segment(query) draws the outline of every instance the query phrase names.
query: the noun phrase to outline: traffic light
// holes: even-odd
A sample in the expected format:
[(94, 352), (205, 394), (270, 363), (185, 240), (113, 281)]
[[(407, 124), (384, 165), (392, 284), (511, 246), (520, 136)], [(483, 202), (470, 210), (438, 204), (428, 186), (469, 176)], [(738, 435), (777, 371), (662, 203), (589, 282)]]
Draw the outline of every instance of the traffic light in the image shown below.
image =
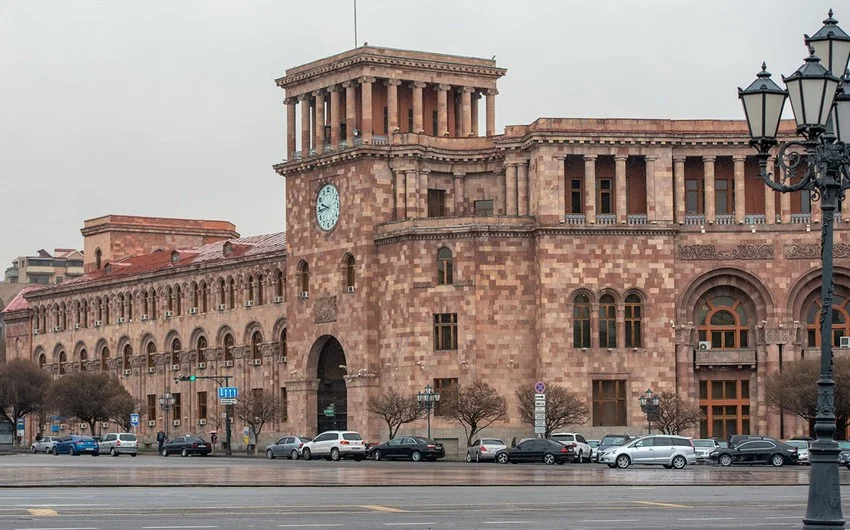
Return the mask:
[(193, 382), (197, 379), (195, 375), (183, 375), (185, 376), (181, 376), (177, 379), (180, 381), (184, 381)]

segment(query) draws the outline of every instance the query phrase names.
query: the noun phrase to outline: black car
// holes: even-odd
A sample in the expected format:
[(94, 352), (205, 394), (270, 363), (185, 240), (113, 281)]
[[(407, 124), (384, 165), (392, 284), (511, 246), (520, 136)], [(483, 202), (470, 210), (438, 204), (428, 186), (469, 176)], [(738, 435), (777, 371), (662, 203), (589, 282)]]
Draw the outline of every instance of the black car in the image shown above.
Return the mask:
[(593, 461), (598, 462), (598, 456), (610, 448), (622, 445), (634, 438), (627, 434), (606, 434), (600, 441), (594, 452)]
[(194, 454), (205, 456), (211, 453), (212, 449), (211, 444), (196, 436), (188, 435), (183, 436), (179, 436), (165, 443), (161, 452), (162, 456), (166, 457), (170, 454), (174, 454), (178, 453), (185, 457)]
[(515, 464), (522, 462), (542, 462), (548, 465), (551, 465), (556, 463), (560, 465), (575, 459), (575, 454), (572, 447), (568, 447), (559, 442), (548, 439), (529, 439), (523, 441), (513, 448), (507, 448), (500, 451), (495, 455), (495, 461), (502, 464), (510, 462)]
[(732, 435), (727, 439), (729, 447), (734, 447), (746, 441), (751, 440), (760, 440), (771, 439), (768, 437), (756, 435)]
[(417, 462), (423, 460), (427, 460), (434, 461), (445, 456), (444, 445), (424, 437), (408, 436), (399, 436), (387, 442), (371, 446), (368, 450), (367, 455), (375, 460), (388, 459), (410, 459)]
[(796, 462), (798, 457), (797, 448), (767, 437), (760, 437), (756, 439), (734, 440), (738, 445), (734, 445), (730, 439), (730, 447), (717, 449), (709, 454), (709, 462), (718, 463), (722, 466), (729, 466), (733, 464), (770, 464), (776, 467)]

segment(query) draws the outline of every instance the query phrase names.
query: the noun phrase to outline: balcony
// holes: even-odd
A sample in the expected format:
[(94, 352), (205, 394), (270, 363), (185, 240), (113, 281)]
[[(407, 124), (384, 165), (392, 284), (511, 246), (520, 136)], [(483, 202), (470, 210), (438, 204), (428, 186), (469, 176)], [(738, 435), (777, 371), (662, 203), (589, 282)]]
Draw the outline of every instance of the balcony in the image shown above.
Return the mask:
[(565, 223), (569, 225), (584, 225), (586, 221), (584, 214), (566, 214), (565, 217)]
[(694, 366), (697, 370), (702, 367), (739, 367), (737, 368), (750, 367), (755, 368), (757, 364), (757, 359), (755, 350), (742, 350), (724, 349), (700, 350), (694, 349)]
[(804, 214), (791, 214), (790, 219), (790, 224), (806, 224), (810, 223), (811, 219), (811, 214), (808, 213)]
[(616, 225), (617, 223), (616, 215), (612, 214), (596, 214), (596, 225)]
[(627, 216), (627, 221), (629, 226), (638, 225), (648, 225), (648, 216), (645, 214), (631, 214)]
[(685, 225), (705, 225), (705, 217), (706, 216), (702, 215), (689, 214), (685, 216)]
[(715, 225), (735, 225), (735, 215), (722, 214), (724, 215), (717, 215), (715, 218)]

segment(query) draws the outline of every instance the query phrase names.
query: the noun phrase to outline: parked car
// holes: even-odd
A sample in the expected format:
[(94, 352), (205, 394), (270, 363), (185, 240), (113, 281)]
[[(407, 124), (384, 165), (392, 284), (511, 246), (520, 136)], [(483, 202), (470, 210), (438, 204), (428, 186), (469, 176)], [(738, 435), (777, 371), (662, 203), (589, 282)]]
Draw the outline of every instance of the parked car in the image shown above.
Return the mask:
[(284, 436), (274, 443), (266, 446), (266, 458), (273, 459), (280, 456), (284, 456), (292, 460), (296, 460), (300, 457), (302, 449), (305, 443), (312, 441), (312, 438), (300, 436)]
[(610, 448), (622, 445), (634, 438), (627, 434), (606, 434), (600, 441), (596, 451), (597, 462), (599, 461), (597, 457)]
[(164, 444), (161, 452), (162, 456), (166, 457), (170, 454), (179, 454), (184, 457), (194, 454), (198, 455), (205, 456), (211, 453), (212, 447), (210, 443), (197, 436), (191, 435), (186, 435), (182, 436), (178, 436), (168, 441)]
[(486, 439), (476, 439), (473, 443), (467, 450), (466, 457), (466, 462), (479, 462), (487, 460), (495, 460), (495, 456), (500, 450), (508, 448), (503, 440), (494, 438), (488, 438)]
[(131, 433), (108, 433), (102, 437), (101, 441), (98, 443), (100, 452), (108, 453), (112, 456), (118, 456), (121, 454), (128, 454), (133, 457), (137, 456), (138, 450), (138, 444), (136, 435)]
[(574, 451), (574, 462), (577, 463), (591, 462), (591, 449), (586, 440), (582, 435), (575, 433), (554, 433), (549, 437), (569, 447), (573, 447)]
[(839, 440), (838, 443), (840, 451), (839, 458), (839, 464), (845, 466), (850, 470), (850, 441), (843, 440)]
[(803, 465), (810, 465), (810, 441), (802, 439), (790, 439), (784, 441), (785, 444), (797, 448), (797, 455), (798, 453), (797, 463)]
[(751, 440), (763, 440), (768, 438), (764, 436), (754, 435), (733, 435), (728, 438), (728, 447), (734, 447), (746, 441)]
[(416, 462), (423, 460), (435, 461), (445, 456), (445, 452), (443, 444), (424, 437), (408, 436), (401, 436), (384, 443), (371, 447), (367, 455), (377, 461), (383, 459), (400, 459), (398, 458), (410, 459)]
[(688, 465), (696, 464), (697, 457), (692, 441), (686, 437), (669, 435), (649, 435), (626, 443), (622, 445), (609, 448), (599, 455), (599, 462), (607, 464), (612, 468), (616, 467), (624, 469), (633, 464), (648, 465), (661, 465), (667, 468), (681, 469)]
[(344, 458), (352, 458), (356, 461), (362, 460), (365, 456), (365, 446), (362, 438), (359, 433), (352, 431), (327, 431), (320, 434), (310, 442), (304, 444), (302, 451), (302, 456), (305, 460), (309, 460), (315, 457), (324, 457), (334, 461), (338, 461)]
[(74, 456), (85, 454), (90, 454), (93, 456), (99, 456), (99, 448), (97, 443), (91, 436), (70, 435), (62, 438), (55, 442), (52, 449), (53, 455), (66, 454)]
[(598, 453), (597, 449), (600, 443), (600, 440), (587, 440), (587, 442), (590, 447), (591, 451), (590, 456), (591, 462), (596, 462)]
[(718, 441), (714, 439), (694, 439), (692, 440), (695, 450), (698, 463), (708, 463), (709, 454), (720, 447), (720, 445)]
[(50, 453), (55, 443), (60, 437), (48, 436), (44, 436), (32, 444), (31, 449), (32, 453), (40, 453), (38, 452)]
[(736, 446), (730, 442), (730, 448), (718, 448), (709, 455), (709, 460), (713, 463), (718, 463), (722, 466), (729, 466), (733, 464), (770, 464), (776, 467), (780, 467), (785, 464), (795, 463), (798, 457), (797, 448), (767, 437), (758, 437), (760, 438), (740, 441)]
[(567, 446), (560, 442), (549, 439), (529, 439), (521, 442), (515, 447), (503, 449), (496, 454), (495, 461), (501, 464), (527, 462), (542, 462), (548, 465), (552, 465), (556, 463), (560, 465), (568, 461), (573, 461), (576, 454), (573, 447)]

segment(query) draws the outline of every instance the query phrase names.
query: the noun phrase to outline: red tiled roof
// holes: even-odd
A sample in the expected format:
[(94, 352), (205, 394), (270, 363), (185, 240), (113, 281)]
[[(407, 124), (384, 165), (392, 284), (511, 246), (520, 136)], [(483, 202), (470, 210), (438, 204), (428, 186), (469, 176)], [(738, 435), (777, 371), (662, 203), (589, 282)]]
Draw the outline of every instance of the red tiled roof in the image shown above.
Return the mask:
[(22, 310), (28, 308), (28, 303), (24, 296), (25, 294), (44, 289), (48, 286), (34, 285), (25, 288), (18, 293), (0, 313), (4, 313)]

